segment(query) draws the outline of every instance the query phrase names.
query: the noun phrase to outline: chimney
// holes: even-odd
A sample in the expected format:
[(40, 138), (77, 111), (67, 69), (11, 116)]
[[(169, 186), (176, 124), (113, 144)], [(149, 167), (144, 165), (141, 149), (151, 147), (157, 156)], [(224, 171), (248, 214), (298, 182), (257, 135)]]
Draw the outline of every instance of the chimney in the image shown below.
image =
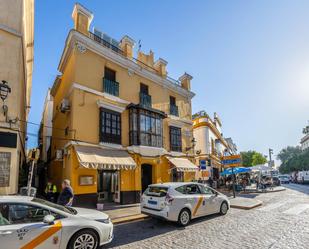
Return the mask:
[(155, 62), (154, 67), (158, 72), (161, 76), (166, 77), (167, 75), (166, 66), (168, 63), (168, 62), (161, 58), (160, 58)]
[(181, 81), (181, 86), (185, 89), (189, 91), (191, 90), (191, 81), (193, 77), (190, 75), (186, 73), (185, 73), (180, 77), (179, 78), (180, 83)]
[(72, 19), (74, 20), (74, 29), (88, 36), (89, 32), (89, 27), (93, 18), (93, 14), (87, 9), (78, 3), (76, 3), (74, 7), (72, 15)]
[(133, 49), (135, 42), (133, 39), (126, 35), (121, 39), (120, 44), (120, 46), (122, 50), (123, 51), (125, 56), (130, 59), (134, 58), (133, 57)]

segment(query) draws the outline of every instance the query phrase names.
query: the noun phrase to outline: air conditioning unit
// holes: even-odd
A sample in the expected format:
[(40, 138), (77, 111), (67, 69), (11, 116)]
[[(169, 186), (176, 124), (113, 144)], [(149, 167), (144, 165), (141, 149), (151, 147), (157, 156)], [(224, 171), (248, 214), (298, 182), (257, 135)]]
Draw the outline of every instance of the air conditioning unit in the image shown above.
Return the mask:
[(63, 150), (59, 149), (60, 150), (56, 150), (56, 160), (62, 160), (63, 158)]
[(66, 113), (65, 112), (70, 110), (70, 104), (68, 99), (63, 99), (61, 102), (60, 106), (60, 110), (62, 113)]

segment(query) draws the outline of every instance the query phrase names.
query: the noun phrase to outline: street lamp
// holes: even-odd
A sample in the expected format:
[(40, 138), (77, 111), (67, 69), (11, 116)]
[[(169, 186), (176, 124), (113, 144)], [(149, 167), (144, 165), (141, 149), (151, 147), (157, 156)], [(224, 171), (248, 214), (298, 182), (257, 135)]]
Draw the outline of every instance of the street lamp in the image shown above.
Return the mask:
[(8, 96), (9, 93), (11, 93), (11, 89), (8, 85), (8, 82), (4, 80), (2, 80), (0, 84), (0, 98), (2, 99), (3, 103), (2, 109), (5, 117), (8, 110), (8, 108), (4, 103), (4, 102)]

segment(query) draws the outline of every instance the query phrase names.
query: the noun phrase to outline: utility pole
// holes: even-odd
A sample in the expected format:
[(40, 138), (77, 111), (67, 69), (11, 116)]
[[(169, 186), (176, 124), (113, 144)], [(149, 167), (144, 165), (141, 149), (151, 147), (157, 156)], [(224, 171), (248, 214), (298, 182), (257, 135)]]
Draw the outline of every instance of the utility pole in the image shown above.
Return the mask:
[(272, 159), (273, 149), (269, 148), (269, 166), (272, 167), (273, 167), (272, 163)]

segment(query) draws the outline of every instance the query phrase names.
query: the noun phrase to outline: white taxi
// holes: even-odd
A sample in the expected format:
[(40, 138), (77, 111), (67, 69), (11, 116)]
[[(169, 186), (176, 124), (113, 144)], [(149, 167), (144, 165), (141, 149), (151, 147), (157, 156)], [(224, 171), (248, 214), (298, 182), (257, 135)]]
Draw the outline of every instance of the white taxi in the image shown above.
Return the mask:
[(12, 249), (17, 248), (28, 249), (32, 248), (51, 249), (80, 249), (84, 248), (91, 249), (95, 249), (102, 245), (110, 242), (113, 238), (113, 225), (108, 215), (98, 211), (89, 209), (65, 207), (36, 198), (24, 196), (0, 196), (0, 236), (1, 248), (7, 248)]
[(142, 213), (155, 217), (177, 222), (184, 227), (189, 224), (190, 220), (199, 217), (217, 213), (224, 215), (228, 212), (230, 205), (228, 198), (224, 195), (205, 185), (193, 182), (172, 182), (174, 183), (150, 184), (143, 194), (141, 200), (141, 209)]

